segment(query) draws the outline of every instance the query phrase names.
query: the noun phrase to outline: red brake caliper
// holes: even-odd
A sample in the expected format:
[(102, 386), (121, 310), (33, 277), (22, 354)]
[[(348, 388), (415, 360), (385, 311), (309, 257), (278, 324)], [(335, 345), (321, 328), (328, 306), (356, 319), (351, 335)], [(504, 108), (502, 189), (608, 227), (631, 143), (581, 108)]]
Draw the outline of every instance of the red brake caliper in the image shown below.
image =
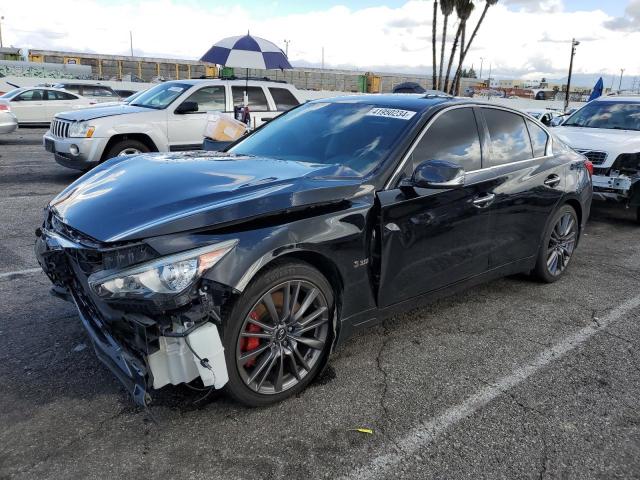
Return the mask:
[[(240, 348), (241, 352), (248, 352), (256, 349), (260, 344), (260, 339), (252, 337), (242, 337), (240, 341)], [(245, 331), (251, 333), (257, 333), (261, 332), (261, 328), (253, 323), (249, 323), (247, 326)], [(251, 367), (255, 365), (256, 360), (254, 357), (245, 364), (246, 367)], [(250, 318), (254, 320), (259, 320), (258, 314), (255, 311), (250, 314)]]

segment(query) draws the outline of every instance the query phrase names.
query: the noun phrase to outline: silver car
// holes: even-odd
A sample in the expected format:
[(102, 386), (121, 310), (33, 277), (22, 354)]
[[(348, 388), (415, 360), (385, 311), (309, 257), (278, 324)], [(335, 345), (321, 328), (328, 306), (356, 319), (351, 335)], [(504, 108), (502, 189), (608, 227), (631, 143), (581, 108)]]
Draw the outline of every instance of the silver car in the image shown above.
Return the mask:
[(0, 104), (0, 134), (7, 134), (12, 132), (16, 130), (18, 126), (18, 122), (15, 116), (8, 105), (4, 105)]

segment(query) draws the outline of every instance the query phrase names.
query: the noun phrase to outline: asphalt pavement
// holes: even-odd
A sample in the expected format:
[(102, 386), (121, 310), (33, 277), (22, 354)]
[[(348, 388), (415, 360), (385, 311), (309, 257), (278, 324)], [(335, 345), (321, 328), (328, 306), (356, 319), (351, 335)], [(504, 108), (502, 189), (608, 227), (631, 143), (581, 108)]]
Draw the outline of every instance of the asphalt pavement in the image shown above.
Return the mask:
[(49, 282), (39, 270), (33, 253), (34, 229), (40, 225), (44, 204), (80, 174), (57, 165), (41, 145), (42, 129), (22, 129), (0, 138), (0, 479), (187, 478), (191, 479), (302, 478), (384, 479), (540, 478), (640, 478), (640, 230), (629, 211), (595, 204), (589, 225), (565, 278), (550, 286), (519, 276), (496, 281), (393, 318), (349, 341), (331, 357), (329, 367), (321, 378), (298, 396), (268, 408), (247, 409), (218, 393), (206, 398), (184, 387), (166, 387), (154, 395), (154, 404), (147, 410), (136, 408), (110, 372), (98, 362), (72, 305), (49, 295)]

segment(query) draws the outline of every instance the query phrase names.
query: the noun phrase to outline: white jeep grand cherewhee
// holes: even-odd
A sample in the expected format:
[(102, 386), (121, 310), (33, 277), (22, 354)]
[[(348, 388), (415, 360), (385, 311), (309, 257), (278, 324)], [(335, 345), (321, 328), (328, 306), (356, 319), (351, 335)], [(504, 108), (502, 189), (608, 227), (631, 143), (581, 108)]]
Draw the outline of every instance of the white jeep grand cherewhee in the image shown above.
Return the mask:
[(640, 96), (612, 96), (602, 97), (590, 102), (574, 113), (560, 126), (553, 129), (556, 135), (575, 150), (584, 155), (593, 163), (594, 169), (593, 182), (594, 198), (602, 200), (612, 200), (624, 203), (627, 207), (636, 208), (636, 218), (640, 223)]
[(246, 90), (252, 125), (256, 127), (283, 112), (301, 103), (298, 92), (292, 85), (273, 81), (218, 80), (177, 80), (158, 84), (126, 104), (64, 112), (57, 114), (43, 138), (43, 144), (46, 150), (54, 154), (56, 161), (63, 166), (80, 170), (87, 170), (105, 160), (116, 156), (155, 151), (180, 151), (201, 149), (207, 112), (233, 112), (235, 106), (243, 105)]

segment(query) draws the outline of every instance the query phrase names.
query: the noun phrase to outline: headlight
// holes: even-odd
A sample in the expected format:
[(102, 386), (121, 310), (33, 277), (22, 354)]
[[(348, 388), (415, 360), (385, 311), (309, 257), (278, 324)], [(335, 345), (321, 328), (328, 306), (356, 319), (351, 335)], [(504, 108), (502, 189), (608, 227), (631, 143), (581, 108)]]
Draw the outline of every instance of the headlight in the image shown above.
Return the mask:
[(75, 122), (70, 125), (68, 133), (69, 137), (78, 138), (91, 138), (95, 130), (95, 127), (90, 125), (86, 122)]
[(190, 288), (205, 271), (212, 267), (221, 259), (237, 244), (237, 240), (228, 241), (164, 257), (111, 275), (105, 276), (103, 272), (98, 272), (90, 276), (88, 281), (92, 289), (100, 296), (107, 299), (124, 298), (145, 298), (158, 294), (177, 295)]

